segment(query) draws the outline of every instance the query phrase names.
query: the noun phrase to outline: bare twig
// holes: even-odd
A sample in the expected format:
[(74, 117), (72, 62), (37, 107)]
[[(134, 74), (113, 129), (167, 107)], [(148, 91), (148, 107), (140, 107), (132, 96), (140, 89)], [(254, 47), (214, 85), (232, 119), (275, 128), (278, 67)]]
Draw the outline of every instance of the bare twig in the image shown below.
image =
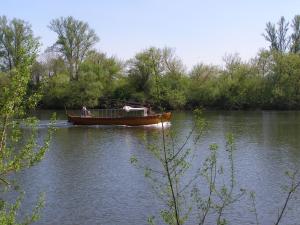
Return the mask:
[(196, 127), (196, 125), (193, 126), (193, 127), (186, 138), (184, 142), (180, 148), (178, 150), (173, 156), (173, 157), (170, 158), (169, 161), (173, 161), (180, 153), (184, 148), (188, 142)]
[(250, 193), (251, 202), (252, 206), (256, 221), (256, 225), (259, 225), (258, 216), (257, 210), (256, 207), (255, 197), (255, 193), (253, 192)]
[(171, 188), (172, 200), (174, 205), (174, 209), (175, 217), (177, 225), (178, 225), (182, 224), (180, 222), (179, 215), (179, 211), (177, 203), (177, 199), (175, 195), (174, 187), (173, 182), (171, 178), (171, 175), (169, 169), (169, 164), (167, 156), (166, 145), (165, 134), (164, 127), (162, 119), (161, 120), (162, 128), (163, 146), (165, 166), (167, 176), (169, 184), (170, 190)]
[(4, 179), (5, 178), (0, 177), (0, 181), (1, 181), (7, 185), (10, 185), (10, 183)]
[(278, 225), (282, 219), (286, 210), (287, 206), (293, 195), (299, 187), (300, 185), (300, 181), (296, 183), (295, 184), (296, 174), (299, 172), (297, 171), (295, 172), (294, 172), (291, 178), (292, 180), (290, 188), (288, 192), (288, 194), (286, 198), (283, 206), (279, 213), (279, 215), (276, 222), (275, 221), (275, 225)]

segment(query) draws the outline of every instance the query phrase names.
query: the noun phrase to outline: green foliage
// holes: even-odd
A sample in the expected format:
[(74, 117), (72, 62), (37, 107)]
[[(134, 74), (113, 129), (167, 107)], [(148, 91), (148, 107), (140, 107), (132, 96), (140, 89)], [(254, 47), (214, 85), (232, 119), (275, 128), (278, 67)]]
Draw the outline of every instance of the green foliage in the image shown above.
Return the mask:
[(117, 86), (117, 83), (121, 77), (122, 67), (123, 66), (121, 62), (119, 62), (116, 58), (112, 57), (108, 57), (104, 54), (93, 50), (93, 51), (88, 52), (86, 58), (80, 66), (80, 73), (87, 73), (92, 72), (98, 77), (96, 78), (102, 85), (103, 93), (102, 93), (104, 97), (108, 98), (112, 96)]
[[(29, 54), (26, 47), (21, 46), (16, 54), (16, 58), (20, 59), (8, 73), (1, 74), (1, 79), (9, 81), (1, 83), (0, 114), (0, 192), (15, 191), (16, 185), (13, 178), (16, 173), (33, 166), (40, 162), (44, 156), (49, 146), (53, 129), (52, 125), (42, 142), (38, 141), (37, 122), (36, 118), (31, 118), (27, 116), (28, 110), (34, 109), (41, 96), (39, 93), (33, 93), (28, 89), (28, 85), (31, 79), (30, 69), (33, 62), (32, 59), (35, 56)], [(28, 224), (37, 220), (40, 209), (41, 209), (43, 200), (40, 199), (31, 216), (26, 217), (23, 222), (19, 223), (19, 219), (17, 213), (20, 207), (20, 203), (22, 199), (21, 194), (14, 204), (1, 199), (0, 218), (0, 224)]]
[(57, 74), (47, 79), (46, 82), (44, 79), (44, 90), (43, 94), (42, 105), (44, 105), (50, 108), (60, 107), (62, 108), (67, 102), (70, 97), (69, 96), (69, 87), (70, 89), (69, 83), (70, 83), (69, 79), (69, 75), (67, 73), (63, 73), (61, 74)]
[(219, 93), (219, 90), (217, 86), (218, 82), (217, 81), (222, 71), (218, 67), (212, 66), (208, 66), (203, 64), (199, 64), (194, 66), (190, 73), (190, 78), (188, 82), (188, 91), (187, 93), (188, 103), (191, 107), (204, 106), (213, 106), (216, 100)]
[(273, 24), (270, 22), (267, 23), (265, 31), (267, 33), (262, 35), (265, 37), (266, 41), (270, 42), (270, 50), (272, 50), (280, 52), (285, 52), (289, 47), (290, 41), (290, 37), (287, 36), (288, 29), (289, 23), (284, 20), (286, 19), (282, 16), (278, 22), (277, 30), (275, 24)]
[(69, 84), (69, 90), (68, 95), (67, 106), (72, 107), (79, 107), (83, 105), (85, 105), (89, 107), (93, 107), (98, 105), (99, 97), (101, 96), (103, 87), (102, 83), (99, 79), (98, 75), (92, 72), (87, 72), (89, 73), (84, 73), (80, 74), (78, 81), (71, 81)]
[[(233, 137), (230, 133), (226, 138), (226, 152), (228, 156), (228, 167), (229, 173), (225, 170), (223, 165), (218, 162), (218, 155), (219, 149), (217, 144), (211, 144), (209, 148), (210, 154), (204, 161), (203, 165), (199, 170), (200, 178), (204, 178), (207, 185), (208, 194), (204, 195), (199, 187), (195, 186), (192, 191), (192, 195), (197, 207), (199, 210), (199, 224), (205, 224), (208, 215), (211, 214), (216, 218), (216, 224), (220, 225), (223, 224), (227, 224), (227, 220), (224, 216), (224, 211), (231, 205), (240, 200), (240, 199), (246, 192), (244, 188), (237, 189), (237, 183), (235, 177), (234, 158), (234, 154), (235, 146)], [(229, 178), (229, 182), (225, 181)]]
[(151, 84), (151, 80), (150, 78), (156, 73), (160, 73), (161, 51), (158, 49), (154, 48), (150, 48), (138, 54), (133, 59), (129, 61), (129, 65), (128, 76), (129, 82), (134, 88), (136, 92), (144, 92), (147, 94), (149, 94)]
[(0, 224), (3, 225), (28, 225), (33, 223), (39, 220), (40, 218), (41, 209), (44, 207), (45, 200), (44, 199), (44, 195), (40, 195), (40, 196), (36, 205), (31, 215), (26, 215), (23, 222), (18, 222), (16, 217), (17, 217), (18, 212), (19, 208), (20, 210), (22, 199), (23, 201), (24, 193), (21, 193), (17, 200), (12, 204), (7, 204), (5, 201), (0, 209)]
[(49, 107), (58, 107), (63, 108), (66, 104), (66, 106), (75, 108), (84, 105), (88, 107), (93, 107), (97, 105), (99, 98), (102, 94), (103, 87), (102, 83), (97, 75), (91, 71), (92, 72), (80, 73), (79, 80), (69, 80), (69, 74), (58, 74), (50, 78), (46, 84), (44, 89), (45, 93), (43, 97), (43, 104)]
[[(116, 83), (115, 88), (113, 94), (113, 99), (122, 100), (127, 100), (131, 99), (133, 93), (135, 92), (133, 87), (130, 85), (128, 80), (127, 77), (121, 76)], [(144, 98), (144, 94), (142, 97)]]
[(40, 45), (38, 38), (34, 37), (33, 32), (30, 25), (26, 22), (22, 20), (18, 19), (14, 19), (10, 21), (4, 16), (0, 16), (0, 66), (1, 70), (7, 71), (13, 69), (13, 67), (16, 67), (25, 62), (24, 60), (28, 61), (32, 64), (36, 57), (38, 49)]
[(86, 54), (91, 48), (99, 39), (97, 35), (95, 34), (94, 30), (90, 28), (88, 24), (82, 21), (76, 19), (70, 16), (65, 18), (62, 17), (51, 21), (49, 28), (53, 31), (58, 35), (58, 39), (52, 47), (53, 50), (60, 53), (67, 61), (71, 80), (72, 79), (78, 79), (78, 74), (79, 66), (83, 59), (85, 58)]
[(94, 107), (99, 105), (99, 98), (107, 98), (111, 99), (114, 94), (115, 90), (119, 87), (117, 83), (121, 80), (120, 73), (123, 65), (114, 58), (109, 58), (104, 54), (94, 51), (89, 51), (86, 58), (81, 64), (78, 73), (78, 78), (75, 80), (70, 78), (68, 74), (64, 71), (62, 66), (59, 67), (53, 75), (43, 81), (44, 87), (44, 94), (42, 102), (44, 107), (49, 107), (53, 108), (58, 107), (63, 108), (65, 105), (74, 108), (82, 107), (82, 105), (86, 105), (88, 107)]
[(188, 101), (191, 106), (200, 106), (198, 105), (213, 107), (228, 109), (244, 109), (262, 107), (262, 92), (264, 88), (263, 77), (258, 72), (257, 64), (244, 63), (236, 56), (228, 58), (226, 64), (226, 69), (221, 70), (216, 67), (210, 66), (199, 65), (194, 68), (191, 73), (191, 78), (189, 92), (189, 97)]
[[(45, 84), (45, 95), (43, 99), (44, 107), (61, 108), (65, 105), (72, 107), (80, 107), (84, 104), (90, 107), (103, 106), (105, 102), (112, 99), (147, 103), (169, 109), (178, 109), (204, 107), (227, 109), (267, 109), (271, 108), (286, 109), (299, 109), (299, 69), (300, 61), (299, 54), (289, 53), (281, 53), (274, 51), (261, 51), (256, 58), (249, 62), (244, 62), (236, 55), (230, 55), (225, 58), (226, 66), (222, 69), (216, 66), (209, 66), (201, 64), (195, 66), (187, 76), (181, 64), (170, 49), (162, 49), (150, 48), (136, 55), (134, 59), (128, 62), (128, 76), (124, 75), (124, 66), (114, 58), (108, 58), (104, 54), (94, 51), (89, 52), (86, 58), (80, 65), (77, 81), (69, 79), (66, 70), (56, 69), (52, 76), (41, 82)], [(0, 75), (0, 80), (6, 81)]]
[(128, 78), (129, 84), (132, 88), (133, 91), (130, 96), (135, 100), (143, 102), (146, 100), (153, 104), (161, 103), (163, 107), (172, 108), (182, 108), (186, 102), (186, 89), (187, 79), (184, 75), (184, 69), (181, 61), (174, 55), (174, 51), (169, 48), (160, 49), (152, 47), (137, 54), (133, 59), (129, 61)]
[(260, 107), (259, 101), (261, 97), (261, 87), (262, 89), (261, 77), (256, 73), (256, 68), (250, 65), (246, 64), (240, 64), (240, 65), (233, 67), (229, 70), (224, 71), (222, 75), (219, 79), (220, 79), (218, 86), (220, 90), (219, 94), (218, 105), (222, 104), (223, 108), (230, 109), (243, 109), (251, 108)]
[(165, 75), (162, 79), (162, 85), (163, 87), (161, 92), (162, 100), (164, 107), (174, 109), (183, 109), (187, 101), (187, 96), (186, 98), (188, 80), (183, 74), (182, 72), (178, 71), (173, 71), (175, 72), (170, 72)]
[(299, 108), (299, 102), (300, 98), (299, 94), (300, 74), (300, 54), (285, 54), (273, 53), (274, 63), (272, 70), (272, 75), (269, 76), (269, 81), (268, 85), (270, 85), (271, 96), (270, 103), (273, 108), (286, 109), (292, 109)]
[[(44, 94), (41, 106), (45, 108), (62, 108), (66, 105), (75, 108), (81, 107), (83, 104), (89, 107), (108, 107), (118, 100), (150, 104), (160, 109), (193, 109), (199, 107), (240, 110), (241, 109), (299, 109), (299, 83), (298, 78), (300, 61), (299, 57), (300, 41), (300, 15), (295, 15), (294, 19), (289, 23), (282, 16), (277, 24), (268, 22), (263, 36), (270, 45), (268, 50), (260, 50), (256, 57), (247, 62), (242, 61), (238, 54), (224, 56), (225, 65), (222, 69), (220, 66), (196, 64), (188, 74), (182, 62), (171, 48), (161, 48), (151, 47), (139, 52), (131, 59), (123, 63), (113, 57), (109, 57), (91, 48), (99, 39), (88, 24), (72, 17), (60, 18), (51, 21), (49, 28), (57, 34), (57, 40), (54, 45), (47, 50), (39, 63), (35, 60), (39, 44), (38, 39), (34, 37), (30, 25), (22, 20), (15, 19), (8, 21), (4, 16), (0, 18), (0, 63), (3, 71), (9, 70), (22, 61), (21, 55), (26, 57), (33, 64), (32, 69), (30, 88), (34, 90), (42, 89)], [(0, 83), (3, 87), (7, 85), (9, 76), (2, 73), (0, 77)], [(0, 99), (5, 94), (1, 92)]]
[(293, 20), (291, 26), (293, 30), (293, 33), (291, 35), (291, 42), (290, 51), (293, 53), (300, 53), (300, 15), (296, 15)]

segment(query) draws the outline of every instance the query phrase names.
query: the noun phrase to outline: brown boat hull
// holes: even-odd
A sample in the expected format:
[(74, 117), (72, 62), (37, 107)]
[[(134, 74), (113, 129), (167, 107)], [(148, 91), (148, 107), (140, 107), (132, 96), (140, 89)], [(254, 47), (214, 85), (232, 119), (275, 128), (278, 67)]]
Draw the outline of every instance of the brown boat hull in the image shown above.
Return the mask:
[(75, 116), (68, 114), (68, 121), (74, 124), (75, 125), (118, 125), (137, 126), (146, 125), (157, 124), (161, 122), (166, 122), (170, 121), (171, 117), (171, 112), (167, 112), (167, 113), (153, 115), (142, 117), (130, 117), (112, 118), (92, 117), (85, 117)]

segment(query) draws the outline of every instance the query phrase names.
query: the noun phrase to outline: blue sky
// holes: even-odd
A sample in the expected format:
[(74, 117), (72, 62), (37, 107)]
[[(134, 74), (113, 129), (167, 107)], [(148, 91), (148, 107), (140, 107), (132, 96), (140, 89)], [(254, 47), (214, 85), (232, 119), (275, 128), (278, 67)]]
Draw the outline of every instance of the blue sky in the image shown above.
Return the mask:
[(277, 22), (282, 15), (290, 21), (296, 14), (300, 14), (300, 1), (292, 0), (212, 0), (208, 1), (196, 0), (123, 0), (109, 0), (105, 1), (87, 0), (83, 1), (75, 0), (53, 0), (49, 1), (35, 0), (2, 0), (0, 8), (0, 15), (5, 15), (10, 19), (14, 17), (27, 21), (32, 25), (35, 35), (40, 37), (44, 49), (55, 42), (56, 35), (47, 27), (52, 18), (71, 16), (89, 23), (90, 27), (94, 29), (100, 38), (100, 42), (96, 45), (97, 49), (124, 60), (131, 58), (138, 52), (150, 46), (161, 47), (167, 46), (175, 49), (176, 54), (182, 59), (188, 69), (197, 63), (222, 64), (222, 59), (225, 54), (239, 53), (244, 60), (254, 57), (260, 48), (268, 46), (261, 34), (265, 31), (265, 25), (268, 21)]

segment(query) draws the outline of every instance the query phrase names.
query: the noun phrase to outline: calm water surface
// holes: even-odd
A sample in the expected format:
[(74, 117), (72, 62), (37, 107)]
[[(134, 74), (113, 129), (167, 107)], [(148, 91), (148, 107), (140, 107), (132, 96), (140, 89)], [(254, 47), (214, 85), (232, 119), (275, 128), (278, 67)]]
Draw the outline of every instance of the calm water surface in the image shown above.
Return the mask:
[[(92, 224), (117, 225), (147, 224), (147, 217), (158, 213), (161, 205), (160, 201), (155, 198), (150, 185), (144, 177), (143, 171), (132, 166), (129, 161), (132, 155), (156, 168), (159, 164), (141, 143), (141, 137), (148, 142), (153, 141), (153, 135), (160, 131), (158, 127), (125, 127), (73, 126), (67, 123), (63, 113), (59, 113), (57, 124), (58, 129), (54, 137), (49, 151), (43, 161), (37, 166), (20, 175), (21, 184), (26, 193), (23, 205), (26, 211), (33, 207), (39, 192), (45, 192), (46, 198), (46, 205), (42, 214), (42, 219), (36, 224), (43, 225), (63, 224), (68, 225), (88, 225)], [(229, 132), (233, 133), (236, 141), (235, 161), (236, 165), (238, 185), (249, 190), (256, 192), (257, 200), (257, 207), (261, 224), (272, 224), (276, 217), (278, 208), (282, 205), (285, 196), (282, 192), (282, 186), (287, 180), (283, 173), (288, 169), (300, 168), (300, 112), (275, 112), (271, 111), (237, 112), (209, 111), (203, 114), (209, 126), (197, 149), (198, 158), (193, 165), (198, 168), (207, 151), (209, 144), (216, 143), (220, 146), (220, 161), (227, 161), (224, 152), (225, 135)], [(225, 212), (231, 224), (254, 224), (255, 216), (249, 211), (250, 203), (246, 198), (239, 202)], [(174, 113), (171, 128), (179, 131), (179, 138), (186, 136), (193, 123), (191, 113), (181, 113)], [(297, 192), (298, 200), (291, 200), (291, 207), (284, 219), (282, 224), (300, 224), (300, 194)], [(43, 111), (38, 115), (41, 120), (40, 130), (41, 134), (45, 133), (48, 123), (50, 112)], [(188, 224), (195, 224), (196, 215), (192, 215)], [(216, 224), (213, 219), (209, 218), (208, 224)]]

